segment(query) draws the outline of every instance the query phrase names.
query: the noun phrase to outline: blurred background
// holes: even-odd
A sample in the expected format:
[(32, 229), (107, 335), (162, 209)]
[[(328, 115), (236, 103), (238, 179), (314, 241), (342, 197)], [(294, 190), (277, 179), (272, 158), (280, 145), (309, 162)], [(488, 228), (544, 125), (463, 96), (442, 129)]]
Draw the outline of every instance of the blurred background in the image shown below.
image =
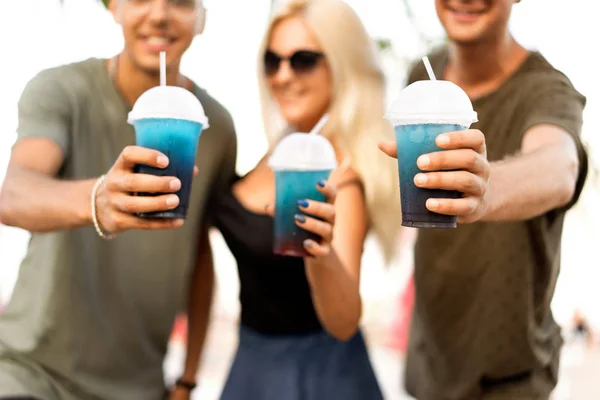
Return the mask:
[[(512, 29), (517, 39), (528, 48), (538, 50), (556, 67), (564, 72), (588, 101), (584, 117), (583, 137), (589, 149), (593, 169), (578, 205), (568, 214), (563, 239), (562, 268), (553, 305), (556, 318), (563, 327), (567, 340), (561, 365), (561, 380), (554, 399), (588, 400), (600, 398), (600, 368), (600, 345), (590, 346), (570, 340), (575, 310), (580, 310), (595, 331), (600, 329), (600, 264), (595, 247), (600, 228), (600, 179), (596, 171), (600, 166), (600, 77), (590, 55), (595, 38), (600, 37), (595, 2), (587, 0), (525, 0), (513, 8)], [(43, 69), (92, 57), (110, 57), (122, 49), (121, 31), (99, 1), (91, 0), (64, 0), (61, 7), (59, 0), (4, 0), (2, 6), (3, 21), (0, 25), (0, 35), (5, 42), (0, 59), (0, 169), (0, 184), (3, 179), (17, 125), (17, 101), (26, 82)], [(208, 13), (205, 33), (197, 38), (184, 58), (181, 70), (226, 106), (232, 114), (237, 128), (239, 152), (237, 171), (242, 174), (251, 169), (267, 148), (260, 115), (256, 78), (257, 52), (271, 9), (278, 0), (204, 0)], [(410, 292), (406, 291), (412, 267), (411, 244), (415, 233), (407, 230), (400, 241), (404, 251), (389, 267), (384, 266), (376, 243), (369, 241), (365, 252), (361, 288), (365, 304), (364, 325), (376, 370), (388, 399), (405, 399), (401, 386), (406, 321), (410, 304)], [(388, 98), (392, 97), (402, 88), (409, 64), (445, 39), (435, 13), (433, 0), (346, 0), (355, 9), (380, 47), (382, 60), (388, 79)], [(214, 232), (211, 238), (216, 259), (218, 286), (210, 338), (204, 355), (200, 389), (195, 392), (195, 398), (216, 399), (229, 366), (237, 338), (236, 324), (239, 310), (237, 272), (233, 259), (219, 234)], [(28, 241), (27, 232), (0, 225), (0, 306), (9, 300)], [(185, 338), (180, 334), (184, 326), (176, 330), (165, 365), (168, 379), (176, 378), (182, 365)]]

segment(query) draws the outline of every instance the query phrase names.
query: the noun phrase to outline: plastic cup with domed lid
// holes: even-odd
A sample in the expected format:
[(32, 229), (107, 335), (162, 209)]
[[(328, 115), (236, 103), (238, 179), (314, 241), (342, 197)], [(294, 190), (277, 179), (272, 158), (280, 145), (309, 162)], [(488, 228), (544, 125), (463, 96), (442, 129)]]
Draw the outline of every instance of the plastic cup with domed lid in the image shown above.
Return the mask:
[[(166, 155), (169, 160), (169, 165), (163, 169), (142, 165), (136, 166), (136, 172), (158, 176), (175, 176), (181, 181), (181, 189), (175, 193), (179, 198), (179, 205), (171, 210), (138, 214), (143, 218), (185, 219), (187, 215), (194, 168), (198, 144), (201, 132), (209, 126), (203, 107), (197, 97), (189, 91), (180, 87), (168, 86), (164, 85), (164, 76), (161, 72), (162, 85), (149, 89), (140, 96), (128, 116), (128, 122), (134, 126), (136, 135), (136, 145), (156, 150)], [(141, 196), (156, 196), (158, 193), (137, 193)], [(164, 69), (163, 55), (161, 55), (161, 69)]]
[(327, 198), (316, 188), (319, 182), (328, 180), (331, 173), (337, 166), (335, 151), (329, 141), (324, 137), (314, 134), (296, 132), (287, 135), (282, 139), (274, 150), (269, 160), (269, 165), (275, 173), (275, 193), (274, 244), (273, 249), (274, 253), (287, 256), (302, 257), (309, 255), (304, 246), (305, 240), (310, 239), (320, 241), (319, 237), (299, 227), (295, 222), (295, 216), (303, 213), (299, 208), (298, 200), (311, 200), (325, 202)]
[(400, 184), (402, 219), (402, 225), (415, 228), (454, 228), (458, 225), (456, 216), (443, 215), (429, 211), (425, 206), (428, 198), (459, 198), (463, 196), (460, 192), (437, 189), (425, 189), (417, 187), (414, 183), (415, 175), (421, 171), (417, 165), (417, 160), (421, 155), (441, 151), (435, 142), (438, 135), (449, 132), (467, 130), (477, 119), (477, 115), (468, 96), (460, 87), (449, 81), (436, 80), (427, 59), (423, 59), (431, 79), (415, 82), (401, 90), (385, 116), (394, 126), (398, 153), (398, 168)]

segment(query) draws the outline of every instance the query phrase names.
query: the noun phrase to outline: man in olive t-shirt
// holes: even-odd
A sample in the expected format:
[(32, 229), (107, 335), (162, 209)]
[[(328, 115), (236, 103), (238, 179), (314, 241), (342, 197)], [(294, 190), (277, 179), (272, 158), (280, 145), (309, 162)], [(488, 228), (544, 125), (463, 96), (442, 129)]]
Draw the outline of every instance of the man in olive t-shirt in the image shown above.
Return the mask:
[[(210, 196), (219, 192), (234, 175), (236, 156), (236, 137), (230, 115), (218, 102), (179, 73), (180, 58), (197, 32), (201, 31), (197, 19), (203, 11), (200, 3), (146, 3), (122, 1), (111, 6), (124, 30), (125, 50), (112, 60), (93, 59), (41, 72), (27, 84), (19, 103), (18, 140), (14, 147), (2, 194), (2, 222), (30, 230), (32, 236), (11, 301), (0, 317), (0, 398), (32, 398), (40, 400), (158, 400), (164, 398), (163, 361), (175, 315), (185, 308), (190, 278), (200, 266), (196, 259), (200, 246), (207, 246), (206, 209)], [(164, 167), (167, 161), (158, 152), (133, 146), (135, 142), (134, 130), (127, 122), (127, 115), (139, 94), (158, 84), (159, 51), (167, 50), (168, 84), (186, 87), (199, 98), (210, 121), (210, 128), (202, 132), (196, 161), (199, 171), (193, 183), (187, 221), (159, 221), (136, 218), (135, 212), (170, 209), (177, 205), (180, 182), (172, 177), (153, 177), (133, 173), (133, 165), (140, 163)], [(117, 233), (115, 240), (104, 240), (92, 225), (91, 198), (93, 186), (102, 174), (106, 175), (96, 194), (98, 228), (104, 237)], [(131, 192), (168, 192), (158, 197), (135, 197)]]
[[(455, 200), (440, 201), (436, 209), (428, 202), (431, 211), (459, 215), (459, 228), (451, 230), (420, 230), (415, 249), (415, 302), (408, 350), (405, 382), (408, 392), (419, 400), (548, 399), (557, 382), (558, 362), (562, 341), (559, 327), (553, 319), (550, 306), (559, 271), (561, 238), (565, 213), (577, 200), (587, 175), (587, 158), (579, 137), (585, 100), (564, 75), (555, 69), (538, 52), (529, 52), (519, 45), (508, 32), (508, 21), (514, 1), (452, 1), (436, 0), (437, 13), (450, 39), (449, 45), (432, 53), (429, 57), (436, 76), (454, 82), (464, 89), (472, 100), (479, 121), (470, 128), (484, 133), (490, 170), (489, 179), (473, 183), (485, 192), (481, 202), (456, 214)], [(444, 156), (433, 154), (424, 171), (444, 170)], [(425, 68), (418, 62), (410, 73), (409, 82), (428, 79)], [(438, 181), (437, 172), (430, 172), (428, 181)]]

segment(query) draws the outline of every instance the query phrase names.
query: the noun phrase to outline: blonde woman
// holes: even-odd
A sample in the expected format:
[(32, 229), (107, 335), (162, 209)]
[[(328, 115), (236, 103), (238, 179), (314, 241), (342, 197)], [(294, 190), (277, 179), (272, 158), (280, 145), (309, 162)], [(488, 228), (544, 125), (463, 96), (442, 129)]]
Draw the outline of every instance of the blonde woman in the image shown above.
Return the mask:
[[(382, 398), (359, 327), (361, 308), (359, 285), (362, 252), (366, 236), (371, 231), (376, 234), (388, 259), (392, 254), (400, 221), (395, 162), (377, 150), (377, 142), (392, 138), (392, 129), (384, 119), (384, 77), (376, 57), (376, 51), (358, 17), (348, 5), (339, 0), (291, 1), (272, 18), (260, 54), (259, 77), (266, 130), (272, 149), (285, 134), (291, 131), (308, 132), (327, 111), (329, 119), (322, 132), (333, 144), (341, 166), (328, 181), (314, 183), (329, 199), (327, 204), (306, 199), (298, 202), (297, 224), (321, 237), (320, 242), (306, 241), (305, 246), (311, 257), (299, 258), (273, 255), (273, 212), (275, 190), (274, 174), (267, 164), (268, 155), (248, 174), (232, 183), (231, 189), (219, 201), (215, 221), (237, 261), (240, 279), (241, 322), (239, 346), (222, 396), (224, 400), (254, 399), (261, 400), (353, 400), (376, 400)], [(207, 319), (191, 314), (190, 349), (197, 349), (202, 337), (201, 332), (194, 332), (194, 322)], [(185, 375), (193, 379), (198, 350), (189, 356)]]

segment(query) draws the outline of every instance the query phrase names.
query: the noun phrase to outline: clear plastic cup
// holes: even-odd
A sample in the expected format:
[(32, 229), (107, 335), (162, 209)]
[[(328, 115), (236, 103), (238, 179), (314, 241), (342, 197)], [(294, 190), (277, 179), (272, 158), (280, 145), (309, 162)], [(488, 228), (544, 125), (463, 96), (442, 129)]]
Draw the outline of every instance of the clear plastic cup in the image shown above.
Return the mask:
[(402, 216), (402, 226), (418, 228), (454, 228), (458, 225), (456, 216), (443, 215), (429, 211), (425, 205), (428, 198), (460, 198), (462, 194), (455, 191), (419, 188), (414, 183), (414, 176), (421, 171), (416, 164), (417, 160), (421, 155), (444, 150), (436, 146), (435, 139), (442, 133), (465, 130), (473, 123), (477, 121), (477, 115), (467, 94), (458, 86), (448, 81), (438, 80), (416, 81), (403, 89), (392, 104), (385, 117), (394, 125), (398, 155)]
[[(163, 169), (142, 165), (136, 166), (135, 172), (159, 176), (170, 176), (177, 177), (181, 182), (181, 188), (176, 194), (179, 198), (179, 205), (173, 210), (145, 213), (141, 213), (139, 217), (150, 218), (168, 218), (186, 219), (192, 183), (194, 166), (199, 138), (202, 131), (209, 127), (207, 118), (200, 102), (192, 93), (185, 89), (172, 86), (157, 86), (143, 93), (136, 102), (128, 117), (128, 122), (134, 126), (136, 134), (136, 145), (160, 151), (169, 158), (169, 165)], [(160, 193), (138, 193), (139, 196), (155, 196)]]
[(337, 166), (335, 152), (328, 140), (321, 136), (304, 133), (292, 133), (283, 138), (274, 151), (269, 160), (269, 166), (274, 170), (276, 181), (275, 217), (274, 222), (274, 253), (282, 255), (300, 257), (309, 255), (303, 246), (306, 239), (321, 240), (317, 236), (297, 226), (295, 222), (295, 215), (302, 214), (297, 201), (306, 199), (325, 202), (325, 196), (317, 190), (317, 183), (322, 180), (327, 181), (331, 173)]

